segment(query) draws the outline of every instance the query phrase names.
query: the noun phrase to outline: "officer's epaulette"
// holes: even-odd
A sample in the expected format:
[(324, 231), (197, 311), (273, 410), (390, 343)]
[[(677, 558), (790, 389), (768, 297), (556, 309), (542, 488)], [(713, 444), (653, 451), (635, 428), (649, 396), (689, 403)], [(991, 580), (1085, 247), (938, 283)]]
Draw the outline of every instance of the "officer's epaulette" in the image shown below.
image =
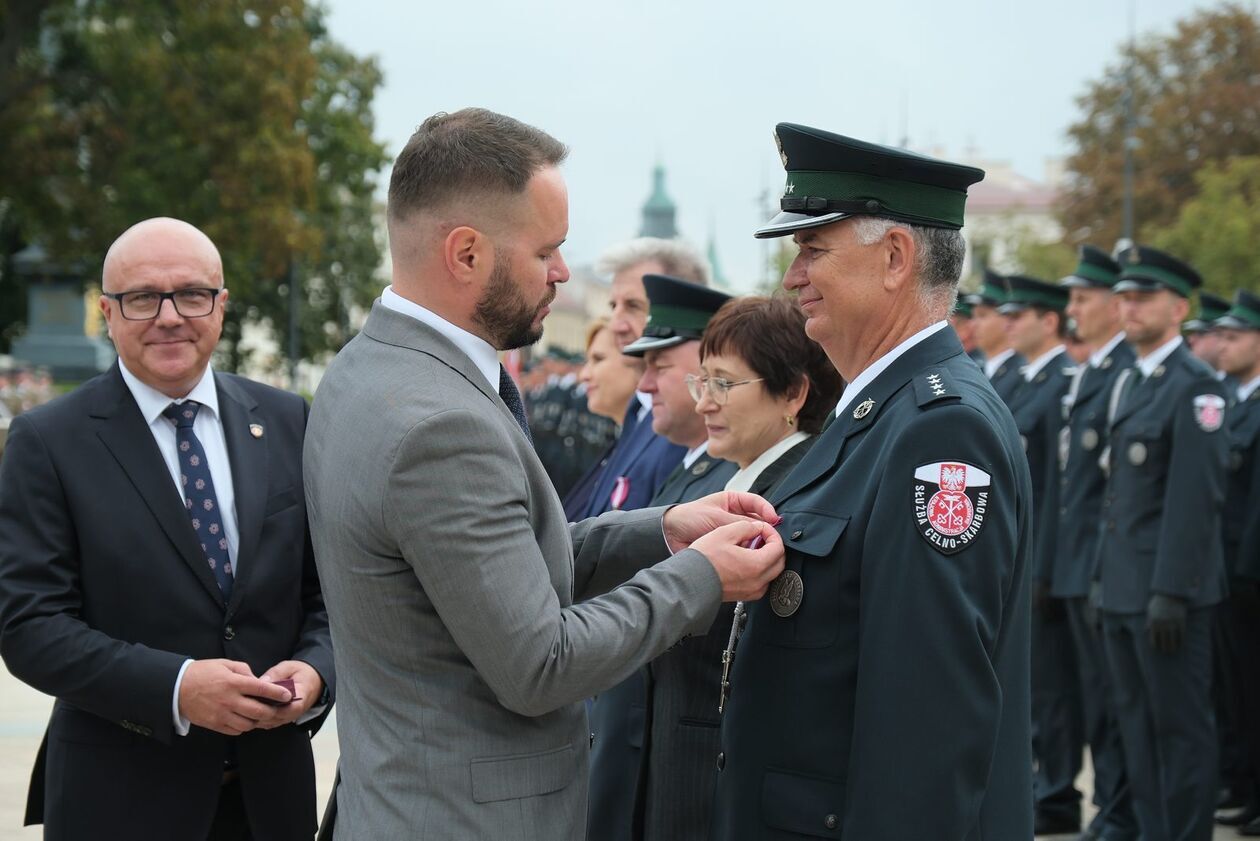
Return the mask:
[(937, 402), (961, 399), (961, 393), (957, 388), (947, 371), (941, 368), (927, 368), (916, 373), (913, 380), (918, 406), (924, 407)]

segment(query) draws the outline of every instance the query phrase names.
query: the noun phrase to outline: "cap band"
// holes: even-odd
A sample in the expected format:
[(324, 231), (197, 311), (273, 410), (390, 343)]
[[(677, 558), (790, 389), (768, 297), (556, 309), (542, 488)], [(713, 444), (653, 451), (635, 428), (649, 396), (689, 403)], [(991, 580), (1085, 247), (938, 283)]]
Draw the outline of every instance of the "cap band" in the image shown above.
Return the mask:
[(1184, 297), (1188, 298), (1192, 295), (1193, 287), (1186, 279), (1174, 273), (1157, 266), (1149, 264), (1142, 264), (1137, 266), (1126, 267), (1121, 275), (1121, 280), (1132, 280), (1158, 283), (1167, 286)]
[(808, 201), (821, 196), (824, 200), (818, 211), (832, 210), (826, 202), (845, 203), (844, 212), (884, 215), (932, 226), (962, 228), (966, 196), (965, 192), (915, 182), (875, 177), (861, 172), (788, 171), (784, 197), (794, 206), (782, 208), (797, 212), (813, 210)]

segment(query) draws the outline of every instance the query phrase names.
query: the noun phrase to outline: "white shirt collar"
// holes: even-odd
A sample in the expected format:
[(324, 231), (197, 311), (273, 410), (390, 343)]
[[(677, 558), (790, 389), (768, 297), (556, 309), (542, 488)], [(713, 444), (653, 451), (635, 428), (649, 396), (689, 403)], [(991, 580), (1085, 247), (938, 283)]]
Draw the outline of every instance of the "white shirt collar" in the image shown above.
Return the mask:
[(1114, 336), (1103, 346), (1091, 354), (1088, 361), (1090, 367), (1096, 368), (1100, 368), (1105, 360), (1120, 343), (1124, 341), (1125, 337), (1125, 333), (1121, 331)]
[(140, 380), (119, 358), (120, 373), (137, 404), (147, 424), (152, 425), (172, 402), (181, 403), (187, 400), (192, 400), (211, 410), (216, 418), (220, 416), (217, 392), (211, 367), (208, 363), (200, 380), (185, 397), (174, 399)]
[(1065, 345), (1061, 344), (1056, 346), (1033, 361), (1024, 366), (1021, 370), (1021, 374), (1027, 382), (1032, 382), (1036, 375), (1042, 371), (1057, 355), (1065, 350)]
[(762, 472), (795, 446), (810, 437), (809, 433), (798, 431), (789, 435), (769, 448), (746, 467), (739, 470), (735, 473), (725, 486), (725, 490), (747, 492)]
[(642, 420), (647, 413), (652, 409), (652, 399), (650, 394), (640, 391), (636, 391), (635, 395), (640, 405), (638, 412), (638, 420)]
[(1247, 401), (1253, 393), (1260, 387), (1260, 375), (1250, 381), (1238, 387), (1238, 396), (1240, 401)]
[(412, 318), (432, 328), (449, 340), (472, 361), (475, 366), (483, 375), (493, 391), (498, 392), (500, 380), (500, 365), (496, 349), (485, 340), (455, 325), (428, 309), (396, 293), (389, 285), (382, 293), (380, 300), (382, 305), (394, 311)]
[(900, 343), (863, 370), (844, 390), (835, 410), (837, 418), (849, 404), (898, 358), (914, 346), (948, 326), (947, 320), (942, 320), (923, 329)]
[(682, 461), (684, 469), (689, 469), (701, 456), (707, 452), (708, 442), (707, 438), (703, 443), (688, 451), (685, 455)]
[(1171, 340), (1148, 355), (1137, 360), (1136, 365), (1144, 377), (1150, 377), (1153, 373), (1183, 341), (1182, 336), (1178, 335)]
[(1009, 348), (985, 360), (984, 366), (985, 374), (987, 378), (991, 379), (1002, 365), (1015, 354), (1014, 348)]

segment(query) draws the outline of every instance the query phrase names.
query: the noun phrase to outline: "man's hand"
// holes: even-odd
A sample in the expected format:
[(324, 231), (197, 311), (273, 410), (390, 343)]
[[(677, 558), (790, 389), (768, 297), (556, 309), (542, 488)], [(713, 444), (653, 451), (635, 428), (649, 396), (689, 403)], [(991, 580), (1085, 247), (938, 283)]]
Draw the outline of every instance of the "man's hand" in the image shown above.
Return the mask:
[(1148, 604), (1146, 625), (1153, 647), (1162, 654), (1171, 655), (1179, 651), (1183, 643), (1186, 631), (1187, 617), (1187, 607), (1184, 599), (1157, 593), (1152, 596)]
[(272, 707), (256, 698), (266, 698), (284, 705), (291, 699), (288, 690), (254, 676), (249, 666), (242, 662), (220, 659), (192, 661), (185, 671), (180, 685), (178, 706), (181, 715), (195, 725), (230, 736), (237, 736), (271, 720), (284, 707)]
[(712, 494), (694, 501), (672, 507), (665, 514), (663, 523), (664, 531), (671, 552), (677, 552), (689, 546), (701, 537), (718, 528), (733, 523), (753, 520), (776, 524), (779, 519), (773, 507), (758, 495), (740, 492), (725, 491)]
[[(783, 570), (785, 551), (782, 541), (775, 529), (766, 523), (748, 519), (739, 519), (734, 522), (720, 526), (694, 541), (690, 547), (704, 555), (713, 566), (721, 581), (723, 601), (751, 601), (761, 598), (770, 584)], [(760, 548), (750, 549), (742, 547), (760, 535), (765, 542)]]
[(321, 696), (323, 691), (323, 683), (317, 671), (306, 662), (290, 660), (276, 664), (261, 676), (261, 680), (272, 681), (292, 679), (296, 690), (296, 700), (275, 710), (275, 716), (266, 722), (260, 722), (258, 726), (264, 729), (270, 729), (294, 722), (309, 710)]

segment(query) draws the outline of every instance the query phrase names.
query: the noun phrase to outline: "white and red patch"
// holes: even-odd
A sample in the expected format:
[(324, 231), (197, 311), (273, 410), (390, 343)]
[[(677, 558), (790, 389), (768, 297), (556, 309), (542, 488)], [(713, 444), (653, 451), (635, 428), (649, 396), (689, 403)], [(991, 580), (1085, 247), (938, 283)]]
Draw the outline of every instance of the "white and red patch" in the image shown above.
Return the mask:
[(974, 542), (983, 527), (988, 513), (991, 476), (979, 468), (963, 462), (937, 462), (919, 466), (914, 472), (914, 518), (919, 534), (934, 548), (946, 554), (956, 553)]
[(1212, 394), (1197, 395), (1193, 400), (1194, 414), (1196, 422), (1205, 432), (1214, 432), (1221, 428), (1224, 418), (1226, 402), (1221, 396)]

